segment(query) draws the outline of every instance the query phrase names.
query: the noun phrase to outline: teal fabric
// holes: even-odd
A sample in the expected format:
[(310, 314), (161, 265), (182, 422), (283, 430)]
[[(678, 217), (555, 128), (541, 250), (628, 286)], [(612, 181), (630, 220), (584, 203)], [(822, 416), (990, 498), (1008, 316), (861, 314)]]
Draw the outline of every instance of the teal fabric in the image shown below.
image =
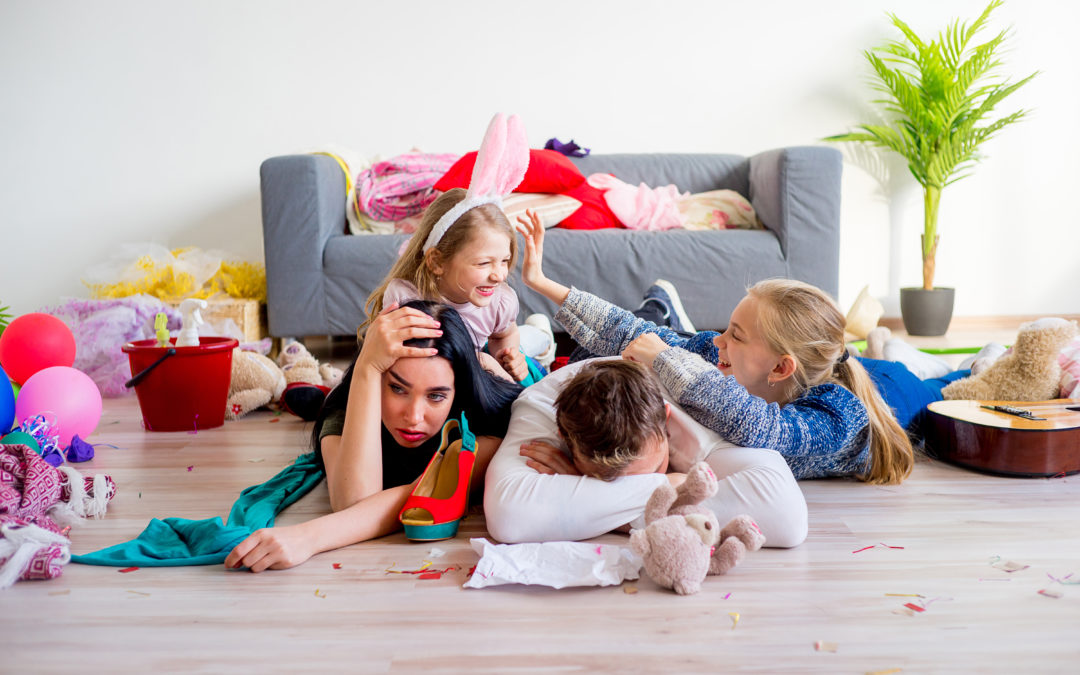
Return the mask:
[(72, 556), (71, 562), (90, 565), (155, 567), (221, 564), (232, 549), (255, 530), (273, 526), (277, 514), (312, 490), (325, 476), (315, 461), (313, 452), (297, 457), (294, 463), (264, 483), (245, 488), (230, 511), (227, 526), (217, 517), (201, 520), (191, 520), (179, 518), (154, 519), (136, 539), (83, 555)]

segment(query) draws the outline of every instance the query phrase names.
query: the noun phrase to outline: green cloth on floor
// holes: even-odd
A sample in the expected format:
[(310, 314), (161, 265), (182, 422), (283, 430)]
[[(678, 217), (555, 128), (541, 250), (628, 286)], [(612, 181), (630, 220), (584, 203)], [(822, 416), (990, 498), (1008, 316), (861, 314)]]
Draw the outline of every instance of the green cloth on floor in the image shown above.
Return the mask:
[(136, 539), (83, 555), (72, 556), (71, 562), (90, 565), (154, 567), (221, 564), (232, 549), (255, 530), (273, 526), (276, 515), (312, 490), (325, 476), (315, 461), (313, 452), (297, 457), (294, 463), (264, 483), (245, 488), (230, 511), (227, 526), (217, 517), (201, 520), (191, 520), (179, 518), (154, 519)]

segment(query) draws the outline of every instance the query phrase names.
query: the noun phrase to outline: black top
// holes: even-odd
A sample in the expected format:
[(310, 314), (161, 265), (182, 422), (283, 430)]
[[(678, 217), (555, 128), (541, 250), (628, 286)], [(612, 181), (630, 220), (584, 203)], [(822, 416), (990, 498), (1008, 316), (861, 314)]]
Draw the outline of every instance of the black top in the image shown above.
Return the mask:
[[(384, 489), (411, 483), (420, 477), (438, 448), (441, 441), (441, 433), (436, 434), (418, 447), (409, 448), (400, 446), (383, 424), (381, 431), (383, 478), (382, 483)], [(345, 410), (337, 410), (328, 414), (320, 431), (320, 439), (314, 451), (317, 463), (325, 470), (321, 450), (321, 439), (326, 436), (342, 434), (345, 417)]]

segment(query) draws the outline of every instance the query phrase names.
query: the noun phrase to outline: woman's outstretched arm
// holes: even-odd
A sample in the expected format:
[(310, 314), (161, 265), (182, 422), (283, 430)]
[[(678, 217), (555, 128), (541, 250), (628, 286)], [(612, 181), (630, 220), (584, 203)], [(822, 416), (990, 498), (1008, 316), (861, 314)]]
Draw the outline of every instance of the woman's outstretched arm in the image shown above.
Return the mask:
[[(251, 572), (259, 572), (269, 569), (286, 569), (301, 564), (316, 554), (383, 536), (401, 529), (398, 515), (419, 479), (412, 484), (388, 488), (362, 499), (342, 510), (299, 524), (257, 530), (234, 548), (223, 563), (229, 568), (247, 567)], [(501, 439), (486, 436), (477, 438), (477, 455), (474, 466), (471, 491), (475, 497), (483, 490), (486, 469)], [(339, 437), (327, 436), (324, 442)]]

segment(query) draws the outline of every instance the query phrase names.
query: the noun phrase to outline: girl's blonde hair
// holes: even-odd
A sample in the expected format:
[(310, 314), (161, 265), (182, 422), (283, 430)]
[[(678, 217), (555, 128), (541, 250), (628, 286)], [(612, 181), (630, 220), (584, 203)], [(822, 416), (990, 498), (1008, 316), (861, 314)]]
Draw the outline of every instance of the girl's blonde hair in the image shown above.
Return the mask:
[(843, 358), (846, 351), (844, 339), (845, 317), (833, 300), (819, 288), (802, 282), (783, 279), (770, 279), (759, 282), (748, 289), (748, 295), (759, 300), (758, 321), (762, 337), (775, 353), (793, 355), (797, 364), (793, 379), (796, 385), (792, 400), (811, 387), (826, 383), (839, 384), (854, 393), (865, 405), (870, 423), (871, 463), (868, 471), (858, 477), (871, 484), (898, 484), (910, 474), (913, 464), (913, 449), (910, 439), (878, 392), (869, 375), (856, 358)]
[(425, 253), (423, 246), (434, 226), (444, 214), (465, 198), (467, 190), (455, 188), (444, 193), (428, 206), (417, 229), (408, 242), (406, 248), (382, 283), (368, 298), (365, 307), (367, 318), (360, 328), (361, 334), (383, 308), (383, 298), (388, 285), (393, 279), (403, 279), (412, 283), (425, 300), (442, 301), (435, 274), (431, 271), (434, 264), (446, 264), (465, 247), (477, 230), (485, 227), (505, 233), (509, 237), (511, 257), (510, 268), (514, 267), (517, 254), (517, 244), (516, 231), (500, 207), (495, 204), (487, 204), (470, 209), (458, 218), (435, 246)]

